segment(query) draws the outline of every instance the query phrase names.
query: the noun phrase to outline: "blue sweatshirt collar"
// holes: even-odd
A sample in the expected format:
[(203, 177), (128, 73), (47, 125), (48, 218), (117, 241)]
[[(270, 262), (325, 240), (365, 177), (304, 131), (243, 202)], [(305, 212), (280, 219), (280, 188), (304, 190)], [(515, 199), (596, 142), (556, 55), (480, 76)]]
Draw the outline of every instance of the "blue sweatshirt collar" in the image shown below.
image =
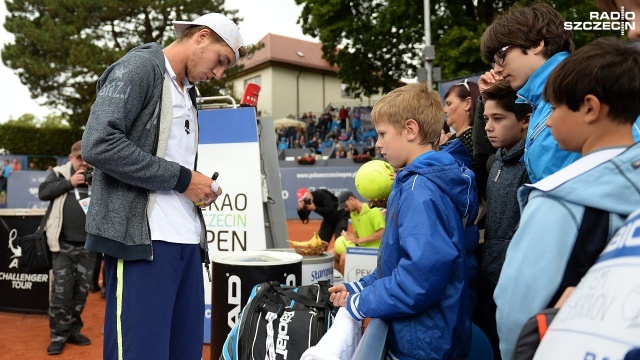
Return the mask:
[(517, 93), (518, 97), (515, 103), (525, 103), (531, 105), (535, 113), (537, 105), (541, 103), (542, 99), (542, 91), (547, 80), (550, 74), (556, 67), (559, 63), (569, 56), (569, 52), (564, 51), (555, 54), (542, 64), (539, 68), (534, 71), (525, 84)]

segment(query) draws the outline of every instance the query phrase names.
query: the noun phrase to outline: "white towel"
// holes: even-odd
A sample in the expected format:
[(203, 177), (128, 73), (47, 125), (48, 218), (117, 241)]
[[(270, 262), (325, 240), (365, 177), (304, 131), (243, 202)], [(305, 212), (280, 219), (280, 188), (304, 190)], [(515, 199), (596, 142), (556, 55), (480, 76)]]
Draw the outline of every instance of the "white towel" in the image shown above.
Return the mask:
[(334, 323), (317, 344), (304, 352), (300, 360), (350, 360), (354, 354), (361, 337), (361, 321), (357, 321), (353, 319), (345, 308), (341, 307), (338, 311)]

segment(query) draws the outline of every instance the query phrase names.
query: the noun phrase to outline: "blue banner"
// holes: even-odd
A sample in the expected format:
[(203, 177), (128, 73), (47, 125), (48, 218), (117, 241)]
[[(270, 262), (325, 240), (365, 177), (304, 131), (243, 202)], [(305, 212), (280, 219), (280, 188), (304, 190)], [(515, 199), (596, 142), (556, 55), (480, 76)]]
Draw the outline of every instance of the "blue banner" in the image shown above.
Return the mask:
[(40, 200), (38, 197), (38, 192), (39, 186), (45, 179), (48, 175), (50, 171), (15, 171), (9, 176), (7, 186), (7, 208), (47, 208), (49, 202)]
[(258, 135), (256, 131), (256, 127), (255, 108), (248, 108), (204, 110), (200, 110), (198, 119), (199, 125), (199, 145), (214, 144), (241, 143), (251, 143), (258, 142)]
[[(297, 219), (297, 200), (295, 195), (298, 189), (304, 187), (311, 191), (321, 188), (327, 189), (337, 195), (340, 191), (349, 190), (363, 201), (357, 192), (354, 181), (356, 172), (361, 164), (354, 163), (352, 167), (324, 166), (320, 167), (312, 166), (281, 167), (280, 172), (285, 213), (288, 219)], [(19, 171), (11, 174), (8, 184), (7, 195), (7, 208), (46, 208), (49, 202), (39, 200), (37, 195), (39, 186), (50, 172), (46, 171)], [(317, 213), (312, 213), (310, 219), (322, 219)]]

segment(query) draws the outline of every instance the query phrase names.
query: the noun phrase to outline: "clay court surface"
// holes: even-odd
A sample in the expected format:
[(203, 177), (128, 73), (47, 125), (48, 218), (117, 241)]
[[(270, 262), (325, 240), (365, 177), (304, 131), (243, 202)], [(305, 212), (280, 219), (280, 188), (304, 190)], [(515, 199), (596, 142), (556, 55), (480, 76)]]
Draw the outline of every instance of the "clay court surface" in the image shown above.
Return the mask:
[[(4, 312), (0, 312), (0, 360), (37, 360), (44, 359), (85, 360), (102, 359), (103, 336), (101, 332), (104, 318), (104, 308), (105, 300), (101, 298), (99, 293), (89, 293), (87, 304), (82, 316), (84, 326), (82, 333), (91, 339), (92, 344), (87, 346), (66, 345), (62, 354), (53, 356), (47, 355), (46, 349), (50, 342), (49, 335), (48, 319), (47, 315), (24, 314)], [(320, 222), (312, 219), (307, 225), (298, 220), (287, 220), (289, 238), (295, 240), (305, 240), (310, 238), (319, 227)], [(211, 360), (210, 347), (204, 344), (203, 349), (203, 360)]]

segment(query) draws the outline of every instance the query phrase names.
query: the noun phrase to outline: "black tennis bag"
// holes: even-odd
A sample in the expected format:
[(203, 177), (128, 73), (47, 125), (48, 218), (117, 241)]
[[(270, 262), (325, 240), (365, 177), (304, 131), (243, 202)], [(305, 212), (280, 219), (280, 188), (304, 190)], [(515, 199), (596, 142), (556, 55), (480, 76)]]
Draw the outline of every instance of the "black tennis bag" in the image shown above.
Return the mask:
[(227, 360), (264, 359), (288, 360), (299, 359), (308, 348), (316, 345), (332, 324), (338, 309), (330, 302), (328, 289), (331, 285), (326, 282), (320, 282), (315, 284), (297, 287), (291, 286), (283, 286), (276, 282), (263, 282), (253, 288), (247, 304), (243, 309), (239, 319), (230, 332), (224, 344), (220, 360)]
[(35, 233), (26, 235), (17, 239), (18, 244), (21, 248), (22, 254), (19, 264), (19, 268), (22, 272), (29, 273), (38, 273), (45, 272), (52, 269), (52, 254), (48, 245), (46, 233), (44, 228), (38, 227)]

